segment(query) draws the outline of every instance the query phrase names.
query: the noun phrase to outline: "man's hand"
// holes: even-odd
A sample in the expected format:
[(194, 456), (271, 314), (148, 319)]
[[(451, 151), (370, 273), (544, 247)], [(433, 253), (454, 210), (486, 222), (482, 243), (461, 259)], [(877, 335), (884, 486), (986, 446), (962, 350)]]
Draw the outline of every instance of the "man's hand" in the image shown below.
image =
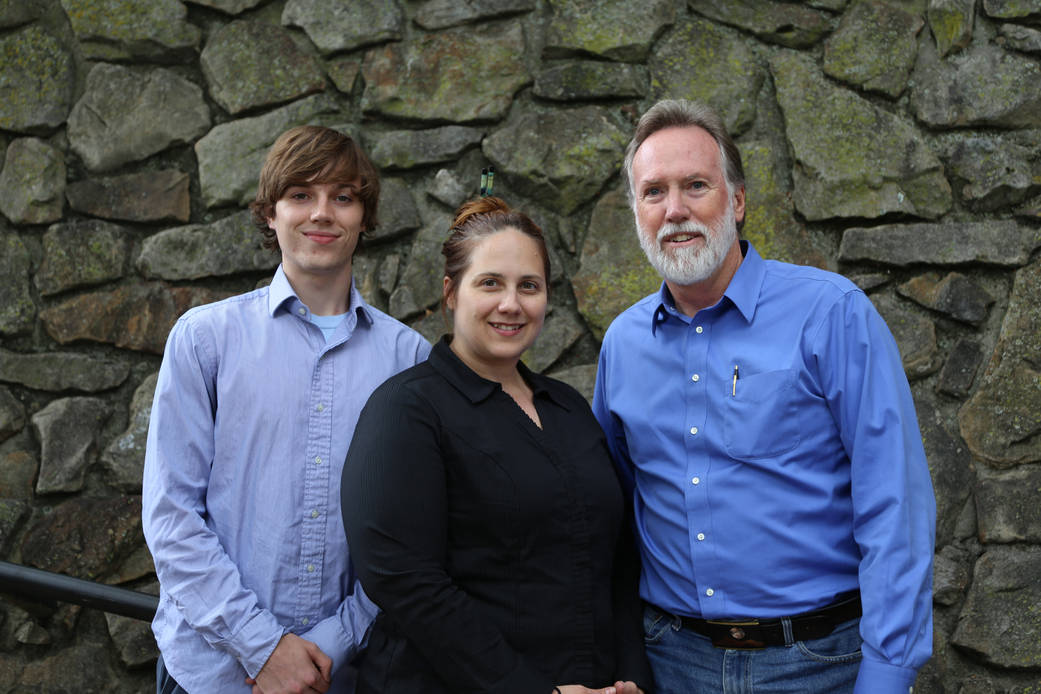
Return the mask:
[(246, 678), (246, 683), (253, 686), (252, 694), (323, 694), (328, 691), (331, 681), (332, 660), (315, 644), (288, 632), (283, 636), (255, 679)]

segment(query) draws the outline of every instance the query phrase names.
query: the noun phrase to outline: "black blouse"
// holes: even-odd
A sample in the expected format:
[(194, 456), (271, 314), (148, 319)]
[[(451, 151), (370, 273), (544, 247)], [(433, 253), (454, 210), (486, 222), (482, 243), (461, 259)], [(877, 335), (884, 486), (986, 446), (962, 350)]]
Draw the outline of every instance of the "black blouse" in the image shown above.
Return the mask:
[(343, 517), (353, 561), (366, 593), (381, 607), (361, 663), (358, 693), (492, 692), (506, 694), (549, 694), (555, 685), (609, 686), (617, 680), (632, 680), (650, 693), (651, 680), (644, 652), (637, 589), (638, 568), (632, 534), (623, 517), (623, 496), (600, 429), (583, 398), (569, 386), (518, 367), (532, 390), (542, 429), (535, 425), (498, 383), (483, 379), (461, 362), (442, 338), (427, 360), (393, 377), (374, 392), (361, 415), (344, 467), (341, 491)]

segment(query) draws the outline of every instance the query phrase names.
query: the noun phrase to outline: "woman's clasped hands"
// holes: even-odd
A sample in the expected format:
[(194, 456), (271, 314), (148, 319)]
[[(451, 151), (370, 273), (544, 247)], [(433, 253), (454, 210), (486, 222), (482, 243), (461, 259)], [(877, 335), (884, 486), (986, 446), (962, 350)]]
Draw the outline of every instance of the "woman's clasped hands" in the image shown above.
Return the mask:
[(618, 681), (612, 686), (599, 689), (591, 689), (581, 685), (570, 685), (558, 686), (555, 690), (554, 694), (559, 691), (562, 694), (643, 694), (643, 692), (633, 681)]

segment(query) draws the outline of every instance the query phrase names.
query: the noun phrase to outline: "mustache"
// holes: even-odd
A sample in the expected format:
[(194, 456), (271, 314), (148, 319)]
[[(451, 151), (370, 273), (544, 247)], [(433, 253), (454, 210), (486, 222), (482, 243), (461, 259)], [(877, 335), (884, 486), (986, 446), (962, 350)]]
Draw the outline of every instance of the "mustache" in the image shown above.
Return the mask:
[(690, 233), (697, 233), (702, 235), (707, 238), (714, 232), (709, 226), (691, 220), (680, 223), (663, 222), (656, 235), (656, 239), (659, 245), (664, 241), (666, 237), (677, 234)]

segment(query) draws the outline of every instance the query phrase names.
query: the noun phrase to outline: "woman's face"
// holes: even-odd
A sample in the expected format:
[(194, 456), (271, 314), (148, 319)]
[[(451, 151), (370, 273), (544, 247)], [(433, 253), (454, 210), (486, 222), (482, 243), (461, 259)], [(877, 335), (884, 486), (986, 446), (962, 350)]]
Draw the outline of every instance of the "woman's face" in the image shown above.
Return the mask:
[(478, 241), (471, 253), (468, 267), (454, 285), (445, 277), (446, 305), (454, 312), (452, 350), (477, 373), (487, 376), (501, 372), (505, 368), (514, 368), (521, 355), (535, 340), (543, 326), (548, 298), (544, 264), (535, 240), (512, 227), (508, 227)]

